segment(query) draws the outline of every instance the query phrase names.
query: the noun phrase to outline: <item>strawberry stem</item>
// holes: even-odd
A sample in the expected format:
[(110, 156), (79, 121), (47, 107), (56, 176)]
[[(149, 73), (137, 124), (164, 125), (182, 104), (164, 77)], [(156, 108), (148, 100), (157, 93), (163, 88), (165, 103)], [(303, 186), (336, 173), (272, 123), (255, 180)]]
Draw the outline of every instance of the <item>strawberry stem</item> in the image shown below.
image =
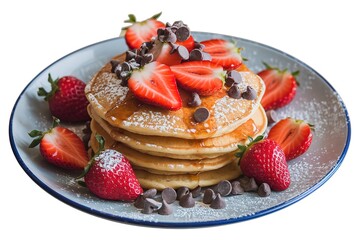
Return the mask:
[(235, 156), (241, 159), (244, 154), (249, 147), (253, 145), (253, 144), (258, 142), (264, 139), (264, 136), (262, 135), (257, 136), (254, 140), (252, 137), (248, 136), (249, 144), (245, 145), (238, 145), (239, 151), (235, 153)]
[(51, 88), (50, 92), (47, 92), (43, 87), (39, 88), (37, 93), (39, 97), (40, 96), (44, 97), (45, 101), (48, 101), (55, 93), (58, 89), (58, 83), (59, 79), (53, 80), (50, 73), (48, 75), (48, 82), (50, 83), (51, 87)]
[(123, 22), (126, 23), (131, 23), (131, 25), (129, 26), (123, 27), (122, 30), (126, 30), (131, 26), (136, 23), (142, 23), (152, 19), (156, 20), (157, 19), (161, 16), (162, 12), (160, 12), (147, 19), (142, 21), (138, 22), (134, 14), (128, 14), (128, 19)]
[(99, 145), (98, 151), (94, 154), (88, 163), (85, 167), (83, 171), (79, 176), (74, 179), (80, 184), (78, 185), (84, 186), (81, 184), (81, 180), (78, 180), (84, 177), (89, 171), (93, 165), (95, 161), (95, 158), (99, 156), (102, 151), (104, 150), (105, 142), (104, 138), (101, 135), (97, 134), (96, 133), (95, 137)]
[(44, 132), (39, 130), (33, 130), (27, 134), (31, 137), (34, 138), (36, 138), (30, 143), (29, 148), (33, 148), (38, 145), (39, 145), (42, 139), (47, 133), (51, 132), (51, 130), (59, 125), (60, 121), (60, 120), (54, 117), (53, 119), (52, 126), (51, 128)]

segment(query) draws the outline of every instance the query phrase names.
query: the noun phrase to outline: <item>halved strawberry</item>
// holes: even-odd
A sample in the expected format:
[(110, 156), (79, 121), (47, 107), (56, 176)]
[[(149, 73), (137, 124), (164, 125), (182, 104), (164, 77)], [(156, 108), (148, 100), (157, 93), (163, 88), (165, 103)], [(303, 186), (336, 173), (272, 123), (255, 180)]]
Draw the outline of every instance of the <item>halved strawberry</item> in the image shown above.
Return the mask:
[(29, 136), (35, 138), (29, 146), (30, 149), (40, 144), (40, 152), (44, 159), (53, 164), (59, 167), (67, 169), (83, 169), (87, 165), (88, 161), (88, 156), (83, 142), (75, 133), (68, 129), (63, 127), (59, 126), (59, 120), (55, 119), (52, 127), (48, 131), (44, 132), (38, 130), (34, 130), (29, 133)]
[(287, 160), (288, 161), (297, 157), (301, 155), (309, 149), (313, 137), (312, 133), (313, 125), (309, 124), (304, 121), (291, 118), (287, 118), (281, 120), (274, 125), (270, 130), (268, 136), (269, 139), (273, 139), (275, 141), (280, 145), (284, 152)]
[(154, 60), (160, 63), (165, 64), (169, 66), (176, 65), (181, 63), (182, 59), (177, 51), (172, 51), (173, 47), (169, 44), (171, 43), (165, 42), (155, 41), (154, 45), (150, 51), (150, 53), (154, 55)]
[(188, 39), (184, 41), (177, 41), (176, 44), (184, 46), (190, 53), (194, 48), (195, 46), (195, 41), (192, 35), (190, 35)]
[(265, 63), (266, 69), (258, 73), (258, 74), (263, 80), (266, 86), (266, 89), (263, 97), (261, 103), (265, 110), (277, 109), (284, 106), (288, 104), (292, 101), (296, 94), (297, 86), (296, 77), (299, 73), (298, 71), (296, 72), (290, 73), (287, 69), (283, 70), (277, 69), (279, 68), (274, 68)]
[(240, 53), (241, 49), (242, 48), (239, 48), (232, 42), (221, 39), (212, 39), (200, 42), (200, 43), (206, 47), (202, 50), (208, 53), (211, 55), (212, 59), (211, 61), (222, 66), (226, 70), (232, 70), (238, 68), (242, 63), (242, 57)]
[(186, 90), (198, 93), (198, 94), (203, 96), (207, 96), (211, 95), (220, 90), (223, 86), (224, 79), (226, 73), (221, 66), (209, 61), (191, 61), (189, 62), (185, 62), (181, 64), (172, 66), (170, 67), (176, 78), (180, 86)]
[(132, 23), (132, 25), (128, 27), (123, 28), (123, 30), (126, 30), (125, 36), (125, 40), (127, 44), (130, 49), (135, 49), (140, 48), (141, 44), (145, 42), (150, 42), (151, 38), (157, 35), (157, 30), (160, 28), (164, 28), (165, 24), (160, 21), (156, 20), (160, 17), (161, 13), (161, 12), (143, 21), (137, 22), (136, 18), (133, 14), (129, 14), (129, 19), (124, 22), (128, 23)]
[(128, 81), (128, 87), (137, 98), (142, 101), (149, 104), (161, 107), (166, 109), (173, 110), (179, 110), (182, 106), (182, 101), (179, 94), (174, 74), (172, 72), (168, 66), (155, 61), (156, 62), (151, 62), (138, 69), (134, 70), (133, 71)]

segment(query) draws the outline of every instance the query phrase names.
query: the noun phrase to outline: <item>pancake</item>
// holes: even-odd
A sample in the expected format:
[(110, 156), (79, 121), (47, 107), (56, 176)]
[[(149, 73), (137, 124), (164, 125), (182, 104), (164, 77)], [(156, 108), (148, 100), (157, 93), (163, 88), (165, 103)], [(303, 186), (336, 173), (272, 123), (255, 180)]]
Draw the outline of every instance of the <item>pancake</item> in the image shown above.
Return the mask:
[(134, 168), (147, 170), (147, 171), (155, 173), (160, 173), (166, 175), (170, 175), (182, 173), (195, 173), (213, 170), (218, 169), (228, 164), (236, 159), (234, 151), (214, 158), (208, 158), (193, 160), (174, 159), (172, 158), (155, 156), (136, 151), (132, 149), (121, 143), (114, 140), (103, 130), (99, 124), (92, 120), (90, 125), (92, 132), (90, 140), (90, 145), (92, 149), (96, 152), (98, 148), (98, 144), (95, 138), (95, 134), (99, 134), (104, 137), (105, 143), (105, 148), (109, 148), (114, 149), (122, 153), (131, 163)]
[[(244, 89), (248, 85), (255, 89), (257, 96), (254, 100), (238, 99), (231, 98), (227, 95), (225, 86), (218, 92), (211, 96), (205, 97), (201, 97), (202, 102), (201, 106), (206, 107), (210, 112), (210, 116), (208, 120), (202, 123), (195, 123), (192, 118), (194, 112), (196, 108), (186, 106), (191, 94), (180, 89), (179, 90), (183, 102), (183, 107), (176, 111), (171, 111), (163, 109), (143, 103), (137, 100), (127, 87), (121, 86), (121, 82), (111, 70), (111, 64), (107, 63), (93, 78), (87, 85), (85, 89), (86, 96), (97, 115), (114, 127), (123, 129), (127, 131), (142, 135), (149, 135), (173, 137), (188, 139), (202, 139), (221, 136), (233, 131), (248, 120), (260, 106), (260, 102), (265, 90), (265, 86), (260, 77), (248, 70), (240, 72), (243, 82), (240, 87)], [(121, 54), (113, 59), (123, 62), (125, 55)]]
[(253, 116), (239, 127), (232, 132), (219, 137), (204, 139), (184, 139), (169, 137), (149, 136), (136, 134), (120, 129), (113, 127), (95, 113), (91, 106), (88, 108), (89, 114), (101, 127), (113, 139), (141, 152), (157, 156), (163, 156), (180, 159), (188, 159), (211, 158), (217, 157), (237, 150), (237, 144), (245, 145), (248, 141), (248, 137), (254, 138), (264, 132), (267, 126), (267, 120), (265, 112), (261, 106), (260, 106)]
[(167, 187), (171, 187), (175, 189), (184, 186), (193, 189), (198, 186), (205, 187), (214, 185), (218, 183), (223, 180), (231, 180), (237, 178), (241, 175), (241, 171), (238, 163), (237, 159), (229, 164), (219, 169), (210, 171), (202, 172), (195, 174), (187, 174), (167, 175), (155, 174), (142, 170), (134, 169), (137, 178), (143, 188), (147, 189), (154, 188), (161, 190)]

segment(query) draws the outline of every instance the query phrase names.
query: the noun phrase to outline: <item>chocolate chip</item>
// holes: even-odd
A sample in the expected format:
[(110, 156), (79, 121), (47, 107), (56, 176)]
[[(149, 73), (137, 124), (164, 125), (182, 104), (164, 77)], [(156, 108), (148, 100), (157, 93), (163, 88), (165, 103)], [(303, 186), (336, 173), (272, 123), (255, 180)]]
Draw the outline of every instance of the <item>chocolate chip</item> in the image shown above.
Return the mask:
[(227, 93), (229, 97), (236, 99), (240, 99), (241, 97), (241, 92), (240, 87), (236, 84), (235, 84), (231, 86)]
[(142, 195), (146, 198), (154, 198), (156, 196), (157, 192), (158, 191), (154, 188), (153, 188), (146, 190)]
[(184, 195), (180, 198), (179, 205), (185, 208), (191, 208), (195, 206), (195, 201), (193, 197), (191, 192), (189, 193)]
[(266, 114), (268, 121), (268, 123), (269, 125), (274, 123), (278, 121), (278, 117), (276, 111), (272, 110), (268, 110), (267, 112), (266, 110)]
[(185, 41), (188, 39), (190, 35), (190, 31), (188, 27), (186, 26), (181, 26), (180, 28), (179, 26), (175, 33), (176, 35), (177, 40), (180, 41), (180, 42)]
[(155, 200), (150, 198), (146, 198), (144, 201), (144, 207), (142, 211), (141, 212), (145, 214), (150, 214), (155, 211), (159, 209), (161, 207), (161, 203), (160, 203)]
[(169, 43), (172, 48), (170, 51), (170, 54), (172, 54), (176, 52), (179, 46), (179, 45), (173, 43)]
[(188, 60), (189, 58), (189, 53), (187, 49), (188, 48), (184, 48), (186, 47), (180, 45), (179, 47), (178, 45), (177, 51), (179, 55), (182, 59), (183, 60)]
[(193, 116), (195, 121), (198, 123), (204, 122), (205, 121), (209, 118), (210, 114), (210, 113), (208, 109), (204, 107), (199, 107), (201, 108), (196, 109)]
[(206, 46), (196, 41), (194, 43), (194, 48), (196, 49), (203, 50), (205, 47)]
[(201, 188), (202, 187), (198, 186), (191, 191), (191, 192), (194, 198), (196, 198), (200, 196), (201, 194)]
[(168, 187), (168, 188), (163, 189), (161, 195), (163, 200), (167, 201), (166, 202), (170, 204), (176, 201), (177, 197), (177, 193), (176, 192), (173, 188)]
[(216, 197), (214, 191), (211, 189), (209, 188), (205, 190), (204, 193), (203, 199), (203, 203), (208, 204), (210, 204), (215, 198)]
[(218, 192), (214, 200), (211, 202), (210, 207), (214, 209), (222, 209), (226, 207), (226, 203), (225, 201), (219, 193)]
[(240, 73), (239, 72), (235, 70), (232, 70), (228, 72), (226, 77), (225, 84), (226, 86), (231, 87), (234, 83), (238, 84), (242, 82), (242, 78)]
[(241, 186), (240, 182), (238, 181), (234, 181), (230, 184), (232, 185), (232, 189), (231, 194), (234, 195), (240, 195), (244, 193), (244, 189)]
[(257, 192), (260, 197), (266, 197), (270, 195), (271, 193), (271, 189), (269, 185), (270, 184), (264, 183), (262, 183), (259, 187)]
[(126, 51), (126, 56), (125, 60), (128, 61), (129, 61), (134, 58), (135, 58), (135, 57), (137, 54), (137, 50), (135, 49), (136, 50), (132, 50)]
[(203, 54), (201, 50), (197, 49), (193, 49), (190, 53), (189, 58), (190, 61), (198, 61), (203, 60)]
[(144, 207), (145, 199), (142, 193), (140, 196), (138, 196), (134, 203), (134, 205), (136, 208), (143, 209)]
[(221, 181), (216, 185), (215, 190), (218, 193), (222, 196), (226, 196), (230, 194), (232, 190), (232, 186), (230, 182), (227, 180), (223, 180)]
[(173, 213), (173, 210), (171, 206), (164, 200), (162, 200), (162, 205), (158, 211), (158, 214), (163, 215), (169, 215)]
[(201, 100), (199, 94), (195, 92), (194, 91), (191, 95), (191, 99), (190, 100), (187, 104), (189, 105), (187, 106), (194, 107), (200, 106), (201, 102)]
[(246, 91), (242, 93), (241, 97), (242, 96), (245, 99), (249, 100), (253, 100), (256, 99), (257, 95), (257, 93), (253, 87), (249, 86), (247, 86)]
[(180, 27), (184, 26), (185, 24), (184, 25), (183, 21), (179, 20), (177, 21), (175, 21), (172, 26), (175, 27), (179, 28)]
[(181, 197), (189, 193), (190, 193), (190, 191), (188, 187), (181, 187), (177, 189), (177, 200), (180, 200)]
[(112, 67), (111, 68), (111, 72), (114, 73), (115, 73), (116, 68), (119, 64), (119, 61), (113, 60), (111, 60), (110, 63)]
[(246, 181), (241, 181), (241, 185), (243, 188), (245, 192), (253, 192), (257, 191), (258, 187), (258, 186), (254, 178), (248, 178), (248, 180)]

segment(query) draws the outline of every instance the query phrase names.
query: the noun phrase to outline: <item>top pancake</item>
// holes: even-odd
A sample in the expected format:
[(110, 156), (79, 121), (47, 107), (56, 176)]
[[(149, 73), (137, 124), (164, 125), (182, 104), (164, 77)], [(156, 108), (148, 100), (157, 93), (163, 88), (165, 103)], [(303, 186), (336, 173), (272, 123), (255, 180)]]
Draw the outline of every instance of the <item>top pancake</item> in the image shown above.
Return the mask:
[[(253, 100), (239, 99), (230, 98), (226, 93), (226, 86), (218, 92), (211, 96), (205, 97), (201, 97), (202, 103), (200, 107), (206, 107), (210, 112), (210, 116), (208, 120), (202, 123), (196, 123), (192, 117), (196, 108), (186, 106), (191, 94), (178, 88), (183, 102), (183, 107), (176, 111), (170, 111), (143, 103), (137, 100), (127, 87), (121, 86), (121, 82), (111, 70), (111, 64), (107, 63), (93, 78), (87, 85), (85, 89), (86, 95), (96, 114), (113, 126), (117, 128), (121, 128), (127, 131), (143, 135), (165, 136), (189, 139), (201, 139), (221, 136), (234, 130), (249, 119), (259, 107), (261, 99), (265, 90), (265, 86), (260, 77), (248, 70), (240, 72), (244, 84), (240, 84), (240, 88), (245, 89), (247, 85), (253, 87), (257, 93), (257, 97)], [(114, 57), (114, 60), (124, 61), (125, 54)]]

